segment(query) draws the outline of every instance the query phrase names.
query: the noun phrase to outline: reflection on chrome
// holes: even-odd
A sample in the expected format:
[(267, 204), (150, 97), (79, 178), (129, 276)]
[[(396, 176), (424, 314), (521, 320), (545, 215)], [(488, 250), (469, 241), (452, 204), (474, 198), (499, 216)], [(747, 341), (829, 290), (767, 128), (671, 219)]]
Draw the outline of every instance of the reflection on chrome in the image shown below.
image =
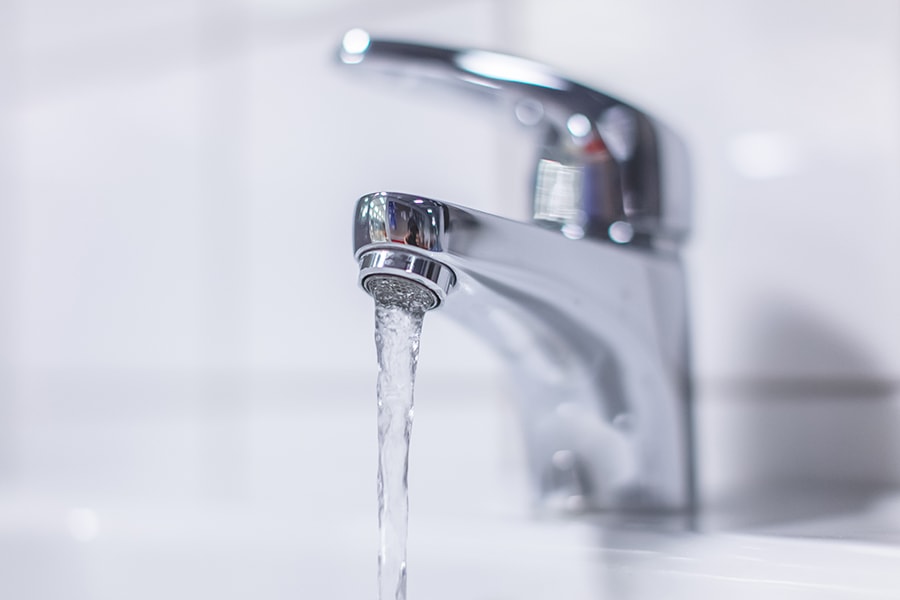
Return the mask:
[(633, 227), (629, 223), (622, 221), (618, 221), (610, 225), (609, 232), (609, 236), (610, 240), (620, 244), (627, 244), (633, 239), (634, 235)]
[(587, 137), (592, 131), (592, 125), (588, 117), (580, 113), (575, 113), (568, 118), (567, 123), (567, 129), (572, 135), (578, 138)]
[(341, 55), (343, 60), (348, 63), (360, 62), (369, 46), (371, 40), (369, 34), (365, 31), (361, 29), (351, 29), (344, 35), (341, 46)]
[(531, 475), (542, 504), (561, 509), (679, 510), (692, 503), (692, 467), (688, 381), (688, 337), (685, 281), (677, 248), (688, 226), (685, 175), (679, 146), (665, 141), (660, 128), (639, 111), (613, 98), (557, 76), (547, 66), (488, 52), (450, 49), (371, 39), (359, 60), (345, 62), (450, 82), (509, 98), (519, 120), (544, 129), (534, 178), (533, 223), (520, 223), (442, 201), (393, 192), (378, 192), (361, 197), (356, 206), (353, 240), (362, 286), (373, 275), (396, 275), (418, 283), (434, 294), (434, 304), (497, 348), (507, 360), (517, 387)]
[(478, 50), (469, 50), (455, 54), (455, 64), (461, 70), (486, 79), (522, 83), (532, 86), (555, 90), (568, 90), (569, 82), (555, 75), (542, 65), (519, 57)]

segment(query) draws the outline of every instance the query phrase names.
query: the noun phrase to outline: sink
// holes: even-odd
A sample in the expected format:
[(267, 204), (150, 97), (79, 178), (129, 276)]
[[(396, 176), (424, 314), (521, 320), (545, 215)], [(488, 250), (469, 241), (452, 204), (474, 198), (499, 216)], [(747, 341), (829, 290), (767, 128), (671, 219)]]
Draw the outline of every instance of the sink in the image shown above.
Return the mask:
[[(409, 597), (456, 600), (532, 599), (783, 598), (795, 599), (862, 598), (895, 598), (900, 585), (900, 547), (869, 542), (735, 532), (705, 533), (651, 530), (636, 524), (600, 527), (588, 521), (555, 522), (512, 517), (452, 518), (415, 514), (411, 527)], [(10, 507), (6, 506), (0, 550), (0, 593), (7, 598), (131, 599), (182, 598), (361, 598), (374, 596), (375, 539), (371, 515), (297, 515), (261, 512), (238, 507), (109, 508), (102, 510), (102, 533), (90, 541), (73, 539), (63, 512), (49, 508), (16, 515), (16, 523), (9, 523)]]
[[(96, 394), (94, 409), (66, 415), (44, 398), (42, 416), (21, 420), (29, 426), (18, 433), (17, 468), (0, 490), (0, 597), (21, 600), (63, 598), (70, 600), (216, 598), (366, 598), (376, 593), (375, 453), (374, 408), (369, 381), (341, 392), (300, 382), (249, 381), (247, 401), (226, 414), (213, 402), (194, 413), (150, 419), (136, 411), (118, 415)], [(821, 490), (760, 490), (760, 494), (704, 508), (695, 516), (562, 517), (536, 514), (524, 503), (526, 478), (517, 447), (514, 422), (490, 381), (474, 381), (452, 391), (421, 374), (411, 460), (409, 598), (435, 600), (759, 598), (897, 598), (900, 581), (900, 496), (826, 493)], [(89, 393), (83, 384), (68, 382), (67, 393)], [(172, 390), (163, 406), (183, 406)], [(297, 397), (321, 397), (323, 403), (295, 402)], [(184, 401), (198, 388), (188, 384)]]

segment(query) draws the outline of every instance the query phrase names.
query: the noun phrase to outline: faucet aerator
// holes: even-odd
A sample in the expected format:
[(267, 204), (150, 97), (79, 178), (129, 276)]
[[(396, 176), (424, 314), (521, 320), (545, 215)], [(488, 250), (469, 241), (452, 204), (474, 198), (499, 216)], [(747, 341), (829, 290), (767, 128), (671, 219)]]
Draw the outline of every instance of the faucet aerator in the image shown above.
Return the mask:
[(383, 306), (400, 308), (410, 313), (423, 313), (439, 306), (439, 300), (435, 294), (418, 282), (407, 279), (401, 275), (371, 275), (361, 282), (363, 289), (373, 297), (379, 305)]
[(382, 248), (364, 252), (359, 258), (360, 273), (359, 280), (361, 287), (381, 304), (400, 307), (415, 312), (424, 312), (438, 307), (456, 283), (456, 277), (452, 269), (442, 263), (416, 253), (401, 249)]

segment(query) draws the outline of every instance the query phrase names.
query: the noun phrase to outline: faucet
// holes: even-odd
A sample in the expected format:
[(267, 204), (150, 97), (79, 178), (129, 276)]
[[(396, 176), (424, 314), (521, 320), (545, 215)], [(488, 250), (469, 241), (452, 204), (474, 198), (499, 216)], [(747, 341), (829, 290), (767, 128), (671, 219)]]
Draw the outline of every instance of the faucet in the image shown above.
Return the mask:
[(471, 329), (497, 349), (510, 367), (523, 428), (528, 469), (541, 506), (562, 510), (677, 511), (690, 508), (694, 499), (686, 285), (679, 250), (687, 231), (689, 208), (683, 148), (667, 129), (626, 103), (560, 76), (546, 66), (517, 57), (480, 50), (454, 49), (373, 38), (362, 30), (350, 30), (343, 39), (339, 57), (344, 64), (427, 79), (475, 90), (509, 103), (519, 121), (538, 130), (541, 142), (533, 178), (533, 222), (517, 222), (448, 202), (402, 193), (382, 191), (365, 195), (356, 203), (353, 237), (361, 287), (370, 293), (387, 276), (426, 294), (430, 304)]

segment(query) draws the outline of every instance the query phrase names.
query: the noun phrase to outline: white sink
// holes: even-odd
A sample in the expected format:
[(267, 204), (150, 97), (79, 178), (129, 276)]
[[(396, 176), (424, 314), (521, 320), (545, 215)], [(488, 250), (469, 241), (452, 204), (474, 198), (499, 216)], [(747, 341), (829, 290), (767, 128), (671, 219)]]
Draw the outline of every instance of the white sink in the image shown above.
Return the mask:
[[(95, 395), (76, 412), (46, 398), (22, 405), (12, 460), (0, 489), (0, 599), (85, 600), (372, 598), (376, 595), (375, 414), (368, 383), (341, 399), (323, 392), (317, 401), (294, 402), (299, 390), (249, 386), (246, 403), (197, 405), (195, 385), (183, 388), (194, 406), (170, 399), (143, 414), (135, 405), (127, 411)], [(595, 600), (900, 598), (900, 500), (892, 496), (842, 498), (831, 493), (771, 493), (726, 507), (708, 507), (695, 518), (536, 519), (528, 512), (515, 450), (515, 421), (497, 402), (476, 397), (434, 398), (426, 383), (420, 389), (413, 443), (408, 597), (412, 600)]]
[[(576, 599), (784, 598), (788, 599), (897, 598), (900, 593), (900, 547), (847, 540), (796, 538), (760, 534), (663, 532), (632, 525), (598, 527), (582, 522), (537, 521), (518, 518), (432, 518), (415, 514), (411, 528), (408, 597), (433, 600)], [(0, 549), (0, 597), (20, 600), (65, 598), (70, 600), (238, 598), (364, 598), (375, 596), (375, 537), (372, 515), (295, 515), (227, 507), (97, 509), (98, 528), (79, 526), (85, 515), (47, 507), (37, 510), (6, 506)]]

